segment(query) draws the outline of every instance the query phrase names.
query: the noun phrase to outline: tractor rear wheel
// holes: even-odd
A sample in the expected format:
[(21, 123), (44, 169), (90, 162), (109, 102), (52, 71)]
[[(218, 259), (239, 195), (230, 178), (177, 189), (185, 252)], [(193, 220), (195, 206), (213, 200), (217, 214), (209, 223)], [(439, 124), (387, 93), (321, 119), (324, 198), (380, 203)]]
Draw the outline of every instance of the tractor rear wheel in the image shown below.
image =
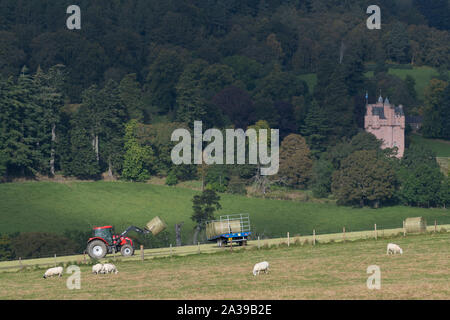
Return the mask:
[(133, 246), (129, 244), (126, 244), (121, 247), (121, 252), (122, 256), (129, 257), (127, 256), (132, 256), (134, 254), (134, 250)]
[(105, 257), (107, 253), (107, 249), (105, 244), (103, 241), (99, 240), (95, 240), (93, 241), (92, 241), (88, 244), (87, 251), (90, 257), (94, 259), (100, 259)]

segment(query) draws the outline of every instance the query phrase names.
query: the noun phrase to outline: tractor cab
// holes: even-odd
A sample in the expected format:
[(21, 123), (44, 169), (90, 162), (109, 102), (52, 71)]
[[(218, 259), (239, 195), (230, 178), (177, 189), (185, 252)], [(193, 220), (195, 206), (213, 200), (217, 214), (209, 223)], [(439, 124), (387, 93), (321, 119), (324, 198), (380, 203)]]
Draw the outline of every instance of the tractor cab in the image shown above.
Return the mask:
[(96, 238), (101, 238), (105, 240), (108, 244), (112, 244), (113, 242), (113, 237), (114, 231), (112, 226), (105, 226), (101, 227), (95, 227), (93, 237)]

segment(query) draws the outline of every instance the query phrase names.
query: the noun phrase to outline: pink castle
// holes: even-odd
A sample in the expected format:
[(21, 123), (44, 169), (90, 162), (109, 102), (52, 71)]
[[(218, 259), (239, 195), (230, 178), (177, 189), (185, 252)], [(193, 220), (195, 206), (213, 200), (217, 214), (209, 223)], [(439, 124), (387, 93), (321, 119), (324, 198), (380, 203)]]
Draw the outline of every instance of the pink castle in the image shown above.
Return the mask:
[(383, 141), (382, 148), (392, 148), (396, 147), (398, 149), (396, 157), (400, 158), (403, 157), (405, 145), (405, 139), (404, 135), (405, 125), (405, 117), (402, 104), (397, 107), (389, 103), (388, 97), (383, 102), (383, 98), (380, 96), (376, 104), (366, 104), (365, 127), (366, 131), (376, 136), (376, 138)]

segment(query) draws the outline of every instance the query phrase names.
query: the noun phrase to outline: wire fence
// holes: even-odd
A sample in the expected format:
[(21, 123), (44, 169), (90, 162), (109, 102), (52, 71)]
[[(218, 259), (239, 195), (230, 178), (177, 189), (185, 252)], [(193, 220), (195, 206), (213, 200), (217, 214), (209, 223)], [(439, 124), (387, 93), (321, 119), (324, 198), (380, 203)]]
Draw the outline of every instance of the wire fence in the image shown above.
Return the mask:
[[(356, 231), (350, 231), (344, 226), (340, 232), (334, 233), (320, 233), (313, 229), (310, 235), (292, 234), (288, 232), (280, 237), (274, 238), (267, 238), (259, 236), (255, 236), (247, 242), (247, 246), (241, 246), (233, 245), (226, 247), (219, 247), (214, 243), (207, 244), (198, 242), (197, 245), (187, 245), (174, 247), (171, 245), (165, 248), (147, 249), (144, 250), (143, 246), (136, 250), (134, 255), (126, 258), (119, 253), (113, 253), (100, 260), (105, 261), (139, 260), (143, 261), (147, 259), (158, 257), (172, 257), (208, 253), (220, 252), (226, 250), (233, 250), (247, 248), (260, 248), (283, 245), (288, 246), (295, 244), (306, 244), (315, 245), (319, 243), (340, 242), (369, 239), (375, 239), (396, 236), (400, 235), (405, 236), (408, 234), (404, 226), (400, 228), (383, 229), (375, 224), (372, 230)], [(92, 264), (93, 262), (87, 254), (83, 253), (84, 254), (61, 256), (54, 255), (37, 259), (22, 259), (0, 262), (0, 270), (7, 271), (28, 268), (36, 268), (70, 264)], [(439, 225), (434, 220), (434, 224), (427, 226), (426, 232), (450, 232), (450, 224)]]

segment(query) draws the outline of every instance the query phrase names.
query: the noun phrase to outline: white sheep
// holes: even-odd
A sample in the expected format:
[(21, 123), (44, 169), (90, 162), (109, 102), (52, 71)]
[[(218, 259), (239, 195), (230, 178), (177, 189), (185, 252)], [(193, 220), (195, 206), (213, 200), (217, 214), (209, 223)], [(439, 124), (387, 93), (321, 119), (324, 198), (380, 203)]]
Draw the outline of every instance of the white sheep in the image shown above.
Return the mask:
[(266, 273), (269, 271), (269, 263), (267, 261), (263, 261), (265, 262), (261, 262), (254, 265), (253, 272), (254, 276), (259, 275), (260, 272), (263, 271)]
[(387, 246), (387, 254), (394, 254), (398, 253), (403, 254), (403, 250), (398, 245), (393, 243), (389, 243)]
[(94, 265), (92, 268), (92, 273), (96, 274), (101, 273), (101, 272), (103, 268), (103, 264), (99, 264), (101, 263)]
[(101, 272), (102, 273), (113, 273), (117, 274), (118, 272), (117, 268), (113, 264), (107, 263), (108, 264), (104, 264), (102, 269)]
[(44, 273), (43, 278), (45, 278), (57, 275), (60, 277), (62, 277), (63, 271), (63, 267), (54, 267), (49, 269)]

